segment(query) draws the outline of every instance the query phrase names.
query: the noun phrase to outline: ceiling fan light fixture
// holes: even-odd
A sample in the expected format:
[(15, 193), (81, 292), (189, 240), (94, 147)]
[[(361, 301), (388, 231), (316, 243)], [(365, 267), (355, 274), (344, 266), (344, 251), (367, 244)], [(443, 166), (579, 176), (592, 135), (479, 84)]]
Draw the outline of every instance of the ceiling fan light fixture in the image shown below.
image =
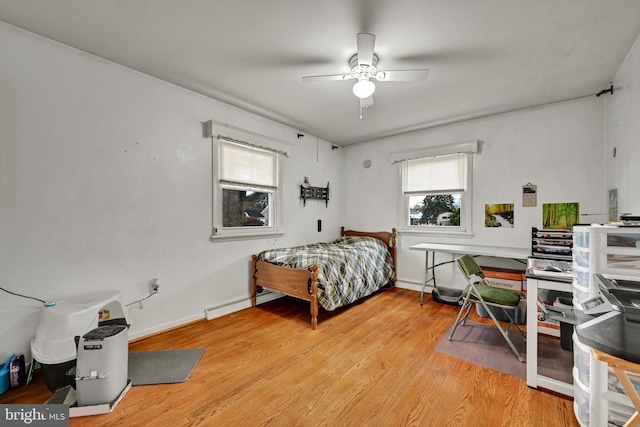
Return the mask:
[(353, 88), (353, 92), (358, 98), (365, 99), (369, 97), (374, 93), (375, 89), (375, 84), (366, 78), (365, 79), (361, 79), (356, 83), (354, 84)]

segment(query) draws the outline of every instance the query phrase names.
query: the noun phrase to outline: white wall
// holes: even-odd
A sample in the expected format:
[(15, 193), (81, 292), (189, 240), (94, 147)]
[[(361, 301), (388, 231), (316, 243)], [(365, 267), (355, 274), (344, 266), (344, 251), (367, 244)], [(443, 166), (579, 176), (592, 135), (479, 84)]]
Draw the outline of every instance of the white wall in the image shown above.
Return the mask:
[[(381, 230), (399, 227), (399, 168), (390, 164), (389, 153), (473, 139), (483, 140), (483, 150), (474, 160), (473, 239), (438, 239), (399, 235), (398, 284), (417, 288), (423, 277), (424, 254), (407, 249), (424, 240), (528, 247), (531, 226), (541, 227), (541, 204), (577, 201), (583, 213), (607, 211), (607, 190), (618, 187), (620, 209), (639, 214), (640, 202), (637, 191), (640, 135), (639, 112), (640, 47), (636, 44), (616, 77), (614, 96), (592, 97), (449, 125), (333, 150), (330, 143), (308, 135), (298, 140), (297, 131), (70, 48), (0, 22), (0, 283), (0, 287), (49, 301), (109, 289), (121, 290), (127, 303), (146, 295), (151, 278), (161, 279), (161, 293), (148, 300), (143, 310), (131, 308), (132, 336), (139, 336), (203, 317), (203, 308), (247, 304), (249, 295), (249, 256), (263, 249), (336, 238), (340, 224), (354, 229)], [(279, 239), (212, 243), (208, 241), (211, 225), (211, 144), (201, 137), (201, 122), (211, 119), (291, 143), (291, 158), (285, 159), (283, 176), (285, 236)], [(26, 353), (40, 313), (39, 303), (0, 292), (0, 361), (11, 353)], [(483, 228), (484, 203), (515, 203), (515, 229)], [(297, 193), (303, 176), (308, 176), (313, 186), (332, 182), (330, 207), (312, 200), (304, 209)], [(538, 207), (521, 207), (521, 185), (530, 182), (538, 185)], [(456, 271), (446, 266), (438, 272), (443, 284), (462, 285)], [(323, 232), (316, 232), (316, 219), (323, 219)], [(373, 162), (368, 170), (361, 166), (366, 158)], [(615, 145), (619, 154), (614, 160), (610, 153)], [(452, 258), (440, 253), (438, 261)]]
[[(640, 36), (635, 43), (613, 81), (614, 87), (614, 94), (606, 96), (607, 111), (606, 116), (607, 144), (605, 153), (607, 176), (606, 174), (607, 190), (618, 189), (618, 211), (640, 215)], [(615, 146), (617, 155), (613, 158), (613, 150)]]
[[(442, 126), (426, 130), (346, 147), (344, 159), (345, 225), (365, 229), (378, 229), (403, 228), (399, 222), (400, 198), (399, 165), (392, 165), (389, 158), (390, 153), (438, 145), (478, 139), (483, 142), (481, 153), (473, 156), (473, 239), (453, 238), (419, 237), (400, 234), (398, 250), (398, 272), (399, 286), (414, 288), (423, 280), (424, 252), (409, 251), (409, 246), (423, 242), (432, 242), (519, 247), (530, 248), (531, 227), (542, 228), (542, 203), (580, 202), (580, 213), (595, 213), (606, 212), (604, 165), (604, 101), (594, 96), (561, 103)], [(514, 229), (484, 228), (484, 206), (489, 203), (513, 203), (515, 207)], [(439, 284), (447, 286), (461, 286), (464, 281), (452, 264), (440, 267), (437, 271)], [(538, 207), (522, 208), (522, 186), (530, 182), (538, 186)], [(502, 265), (508, 267), (523, 267), (514, 261), (501, 262), (484, 258), (484, 265)], [(453, 255), (437, 254), (436, 262), (451, 260)], [(368, 170), (361, 165), (366, 158), (373, 162)]]
[[(142, 310), (134, 306), (130, 309), (131, 337), (139, 336), (203, 317), (204, 309), (238, 302), (234, 307), (249, 306), (249, 261), (252, 254), (266, 248), (330, 240), (338, 236), (341, 223), (342, 150), (331, 150), (331, 144), (310, 135), (297, 139), (297, 131), (0, 22), (0, 214), (0, 286), (12, 291), (49, 301), (111, 289), (121, 290), (126, 304), (146, 295), (152, 278), (161, 279), (160, 293), (149, 299)], [(283, 159), (284, 237), (277, 239), (210, 243), (211, 219), (211, 141), (202, 137), (201, 122), (211, 119), (290, 143), (291, 157)], [(42, 304), (0, 292), (0, 361), (12, 353), (29, 354), (29, 342), (35, 332)], [(312, 185), (331, 183), (331, 199), (328, 207), (318, 201), (309, 201), (304, 209), (298, 195), (303, 176), (308, 176)], [(317, 219), (323, 219), (323, 232), (316, 232)]]

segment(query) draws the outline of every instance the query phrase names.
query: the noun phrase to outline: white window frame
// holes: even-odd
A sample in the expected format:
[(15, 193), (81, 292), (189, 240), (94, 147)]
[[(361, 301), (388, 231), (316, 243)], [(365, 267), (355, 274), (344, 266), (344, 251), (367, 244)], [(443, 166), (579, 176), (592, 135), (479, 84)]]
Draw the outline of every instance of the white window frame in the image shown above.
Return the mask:
[[(211, 137), (212, 145), (212, 228), (210, 238), (210, 242), (279, 237), (283, 235), (281, 209), (283, 202), (281, 183), (281, 156), (288, 156), (287, 152), (281, 150), (277, 143), (275, 144), (270, 140), (266, 142), (254, 134), (241, 134), (242, 140), (236, 139), (239, 134), (237, 129), (218, 126), (216, 130), (221, 129), (219, 134), (215, 136), (209, 121), (205, 125), (205, 137)], [(275, 153), (276, 170), (276, 178), (277, 184), (273, 187), (264, 187), (257, 185), (247, 185), (239, 183), (233, 183), (221, 182), (220, 175), (220, 144), (226, 141), (247, 145), (253, 149), (271, 151)], [(266, 192), (271, 194), (269, 210), (270, 224), (261, 226), (223, 227), (223, 189)], [(222, 132), (236, 136), (236, 138), (224, 136)]]
[[(459, 237), (469, 238), (473, 236), (472, 226), (473, 164), (473, 154), (479, 151), (480, 141), (476, 140), (469, 142), (431, 147), (408, 152), (395, 153), (391, 155), (392, 163), (399, 163), (400, 193), (400, 205), (398, 223), (402, 224), (399, 233), (411, 235), (425, 235)], [(452, 154), (462, 154), (466, 157), (465, 184), (463, 189), (452, 189), (435, 191), (413, 192), (407, 192), (405, 188), (407, 168), (407, 164), (409, 160), (442, 156)], [(411, 225), (410, 216), (410, 205), (409, 200), (411, 196), (424, 195), (461, 193), (461, 226), (434, 226), (434, 227)]]

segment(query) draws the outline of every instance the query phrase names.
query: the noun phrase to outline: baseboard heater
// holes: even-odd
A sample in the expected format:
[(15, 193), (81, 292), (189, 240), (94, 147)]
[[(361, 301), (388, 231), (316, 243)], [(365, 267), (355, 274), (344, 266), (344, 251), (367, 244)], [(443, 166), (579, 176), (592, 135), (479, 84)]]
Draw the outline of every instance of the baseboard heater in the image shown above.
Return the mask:
[[(206, 320), (210, 320), (245, 309), (250, 308), (251, 306), (251, 298), (236, 301), (217, 306), (206, 308), (204, 310)], [(259, 305), (282, 297), (284, 295), (274, 292), (264, 291), (258, 295), (256, 303)]]

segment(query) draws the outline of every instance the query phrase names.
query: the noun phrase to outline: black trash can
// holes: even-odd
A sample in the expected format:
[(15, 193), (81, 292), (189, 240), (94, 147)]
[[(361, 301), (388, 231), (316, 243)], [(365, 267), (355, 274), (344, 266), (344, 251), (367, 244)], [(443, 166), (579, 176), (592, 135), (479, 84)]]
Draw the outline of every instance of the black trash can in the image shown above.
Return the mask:
[[(570, 323), (560, 321), (560, 344), (562, 349), (573, 352), (573, 342), (572, 337), (574, 329), (574, 325)], [(558, 297), (556, 301), (560, 307), (571, 308), (573, 307), (573, 302), (571, 298), (562, 297)]]

